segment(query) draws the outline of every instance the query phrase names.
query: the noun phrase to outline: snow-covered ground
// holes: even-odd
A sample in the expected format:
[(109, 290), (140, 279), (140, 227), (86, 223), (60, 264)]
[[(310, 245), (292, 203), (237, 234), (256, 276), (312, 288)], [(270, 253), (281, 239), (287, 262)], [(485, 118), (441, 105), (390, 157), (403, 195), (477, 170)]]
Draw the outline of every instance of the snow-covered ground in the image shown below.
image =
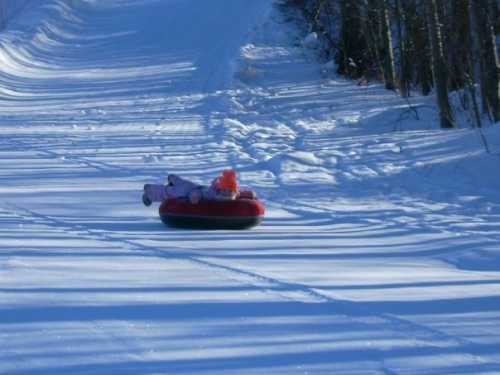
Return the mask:
[[(278, 8), (273, 0), (32, 0), (0, 36), (0, 374), (500, 374), (500, 130), (493, 127), (484, 131), (491, 153), (487, 154), (478, 133), (470, 130), (439, 131), (432, 98), (412, 98), (412, 109), (396, 95), (375, 84), (364, 86), (337, 77), (317, 60), (311, 39), (295, 26), (294, 13)], [(268, 208), (263, 225), (248, 231), (193, 231), (164, 228), (154, 209), (143, 207), (140, 198), (143, 183), (163, 182), (168, 172), (207, 182), (228, 166), (240, 170), (241, 182), (256, 189)]]

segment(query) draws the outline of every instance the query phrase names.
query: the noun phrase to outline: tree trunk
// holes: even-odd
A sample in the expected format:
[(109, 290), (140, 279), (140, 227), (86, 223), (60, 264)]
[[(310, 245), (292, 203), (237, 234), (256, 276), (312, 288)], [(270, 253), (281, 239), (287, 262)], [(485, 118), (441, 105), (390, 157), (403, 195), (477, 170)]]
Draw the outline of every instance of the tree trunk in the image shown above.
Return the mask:
[(346, 0), (340, 0), (341, 19), (341, 56), (339, 59), (339, 73), (347, 75), (353, 78), (359, 78), (366, 72), (367, 60), (366, 56), (367, 48), (367, 44), (365, 36), (362, 32), (363, 28), (361, 24), (361, 5), (358, 1)]
[(493, 6), (488, 4), (489, 0), (482, 1), (471, 1), (470, 13), (471, 17), (471, 32), (475, 41), (476, 54), (476, 62), (479, 72), (479, 78), (481, 89), (483, 105), (483, 110), (489, 114), (492, 120), (496, 122), (500, 121), (500, 68), (496, 45), (496, 38), (492, 16)]
[(378, 6), (380, 14), (381, 28), (381, 42), (383, 60), (384, 68), (383, 67), (385, 85), (386, 89), (393, 90), (395, 89), (395, 72), (394, 55), (392, 43), (392, 36), (390, 24), (389, 10), (387, 4), (386, 0), (378, 0)]
[(429, 42), (428, 34), (425, 33), (426, 27), (425, 17), (419, 12), (419, 8), (416, 0), (408, 0), (406, 12), (407, 16), (406, 20), (409, 33), (409, 40), (411, 43), (411, 57), (415, 71), (416, 84), (420, 86), (422, 94), (426, 96), (432, 91), (433, 83)]
[(451, 18), (448, 29), (448, 43), (447, 52), (449, 60), (450, 74), (449, 80), (453, 90), (460, 90), (468, 85), (467, 80), (471, 75), (471, 44), (468, 8), (469, 10), (469, 0), (455, 0), (450, 3), (450, 12)]
[(426, 16), (428, 24), (429, 38), (431, 49), (432, 63), (435, 85), (436, 85), (438, 105), (440, 113), (440, 122), (442, 128), (451, 128), (455, 127), (455, 121), (448, 97), (448, 90), (447, 73), (443, 50), (441, 30), (438, 12), (436, 5), (436, 0), (426, 0)]
[(370, 78), (379, 75), (379, 73), (383, 73), (381, 57), (380, 58), (379, 44), (377, 36), (376, 18), (372, 17), (373, 10), (368, 0), (362, 0), (360, 6), (360, 11), (362, 30), (364, 37), (365, 35), (369, 63), (367, 65), (367, 70), (365, 74)]
[(406, 98), (410, 96), (411, 83), (412, 79), (411, 65), (409, 57), (409, 53), (407, 45), (407, 29), (406, 10), (403, 8), (401, 0), (396, 0), (396, 11), (397, 33), (399, 48), (400, 71), (399, 72), (399, 87), (401, 96)]

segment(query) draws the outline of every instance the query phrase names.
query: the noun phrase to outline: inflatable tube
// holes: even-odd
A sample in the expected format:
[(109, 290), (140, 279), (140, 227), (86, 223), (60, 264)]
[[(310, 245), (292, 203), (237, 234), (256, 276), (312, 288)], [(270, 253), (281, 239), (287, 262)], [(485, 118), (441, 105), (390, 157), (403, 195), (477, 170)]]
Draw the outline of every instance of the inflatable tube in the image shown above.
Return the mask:
[(161, 220), (168, 226), (184, 228), (205, 229), (245, 229), (253, 227), (260, 224), (263, 219), (265, 210), (263, 205), (259, 200), (242, 198), (234, 200), (203, 200), (196, 204), (191, 204), (187, 199), (169, 199), (165, 201), (160, 205), (159, 212)]

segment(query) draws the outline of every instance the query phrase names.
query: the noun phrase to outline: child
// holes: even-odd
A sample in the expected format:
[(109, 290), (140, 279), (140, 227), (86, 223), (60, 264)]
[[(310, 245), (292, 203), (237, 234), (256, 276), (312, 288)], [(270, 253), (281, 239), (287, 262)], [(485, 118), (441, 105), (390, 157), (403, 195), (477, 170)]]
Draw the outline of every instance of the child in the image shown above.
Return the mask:
[(144, 187), (144, 193), (142, 198), (143, 202), (146, 206), (150, 206), (154, 202), (162, 202), (170, 198), (187, 198), (193, 204), (197, 204), (201, 199), (210, 200), (214, 199), (219, 200), (232, 200), (243, 194), (246, 198), (255, 199), (255, 194), (251, 191), (241, 191), (238, 185), (236, 172), (232, 170), (224, 170), (220, 176), (212, 181), (211, 186), (206, 186), (197, 184), (173, 174), (169, 175), (167, 179), (168, 185), (160, 185), (146, 184)]

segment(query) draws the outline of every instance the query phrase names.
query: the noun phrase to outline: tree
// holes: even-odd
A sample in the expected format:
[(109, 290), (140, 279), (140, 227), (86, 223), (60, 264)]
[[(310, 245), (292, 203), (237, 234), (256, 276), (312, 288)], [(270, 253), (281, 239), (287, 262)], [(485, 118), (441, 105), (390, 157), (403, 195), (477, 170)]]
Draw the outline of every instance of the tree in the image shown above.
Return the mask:
[(381, 25), (380, 31), (381, 47), (381, 54), (383, 57), (383, 70), (385, 85), (386, 89), (394, 90), (396, 86), (395, 81), (394, 52), (393, 52), (391, 28), (387, 0), (378, 0), (377, 4), (380, 15), (379, 17)]
[(482, 1), (471, 1), (470, 5), (471, 33), (473, 36), (475, 44), (475, 60), (480, 82), (483, 104), (483, 110), (496, 122), (500, 121), (500, 89), (499, 85), (500, 81), (500, 68), (496, 45), (496, 39), (493, 16), (494, 14), (494, 7), (491, 0), (486, 0)]
[(365, 36), (363, 32), (363, 24), (361, 15), (360, 2), (349, 0), (340, 0), (341, 25), (340, 38), (340, 51), (338, 61), (340, 75), (341, 74), (347, 75), (353, 78), (358, 78), (364, 75), (367, 65), (367, 45)]
[[(446, 128), (456, 127), (456, 123), (449, 98), (449, 91), (457, 91), (465, 109), (474, 111), (475, 122), (479, 127), (482, 122), (478, 97), (483, 109), (495, 123), (500, 121), (500, 64), (498, 56), (496, 38), (500, 28), (500, 0), (288, 0), (303, 8), (313, 26), (330, 46), (330, 53), (335, 52), (339, 73), (353, 78), (376, 79), (383, 81), (388, 89), (399, 87), (402, 97), (408, 97), (413, 88), (419, 88), (425, 96), (435, 89), (440, 116), (441, 127)], [(479, 96), (474, 92), (479, 85)]]
[(399, 72), (399, 86), (401, 97), (409, 97), (411, 88), (412, 76), (408, 37), (407, 16), (401, 0), (395, 0), (397, 37), (399, 50), (399, 63), (400, 67)]
[(455, 119), (449, 102), (448, 93), (447, 70), (443, 51), (443, 47), (441, 29), (438, 11), (436, 4), (436, 0), (426, 0), (426, 17), (428, 25), (429, 38), (432, 58), (432, 70), (436, 87), (438, 104), (440, 115), (440, 123), (442, 128), (451, 128), (455, 127)]

